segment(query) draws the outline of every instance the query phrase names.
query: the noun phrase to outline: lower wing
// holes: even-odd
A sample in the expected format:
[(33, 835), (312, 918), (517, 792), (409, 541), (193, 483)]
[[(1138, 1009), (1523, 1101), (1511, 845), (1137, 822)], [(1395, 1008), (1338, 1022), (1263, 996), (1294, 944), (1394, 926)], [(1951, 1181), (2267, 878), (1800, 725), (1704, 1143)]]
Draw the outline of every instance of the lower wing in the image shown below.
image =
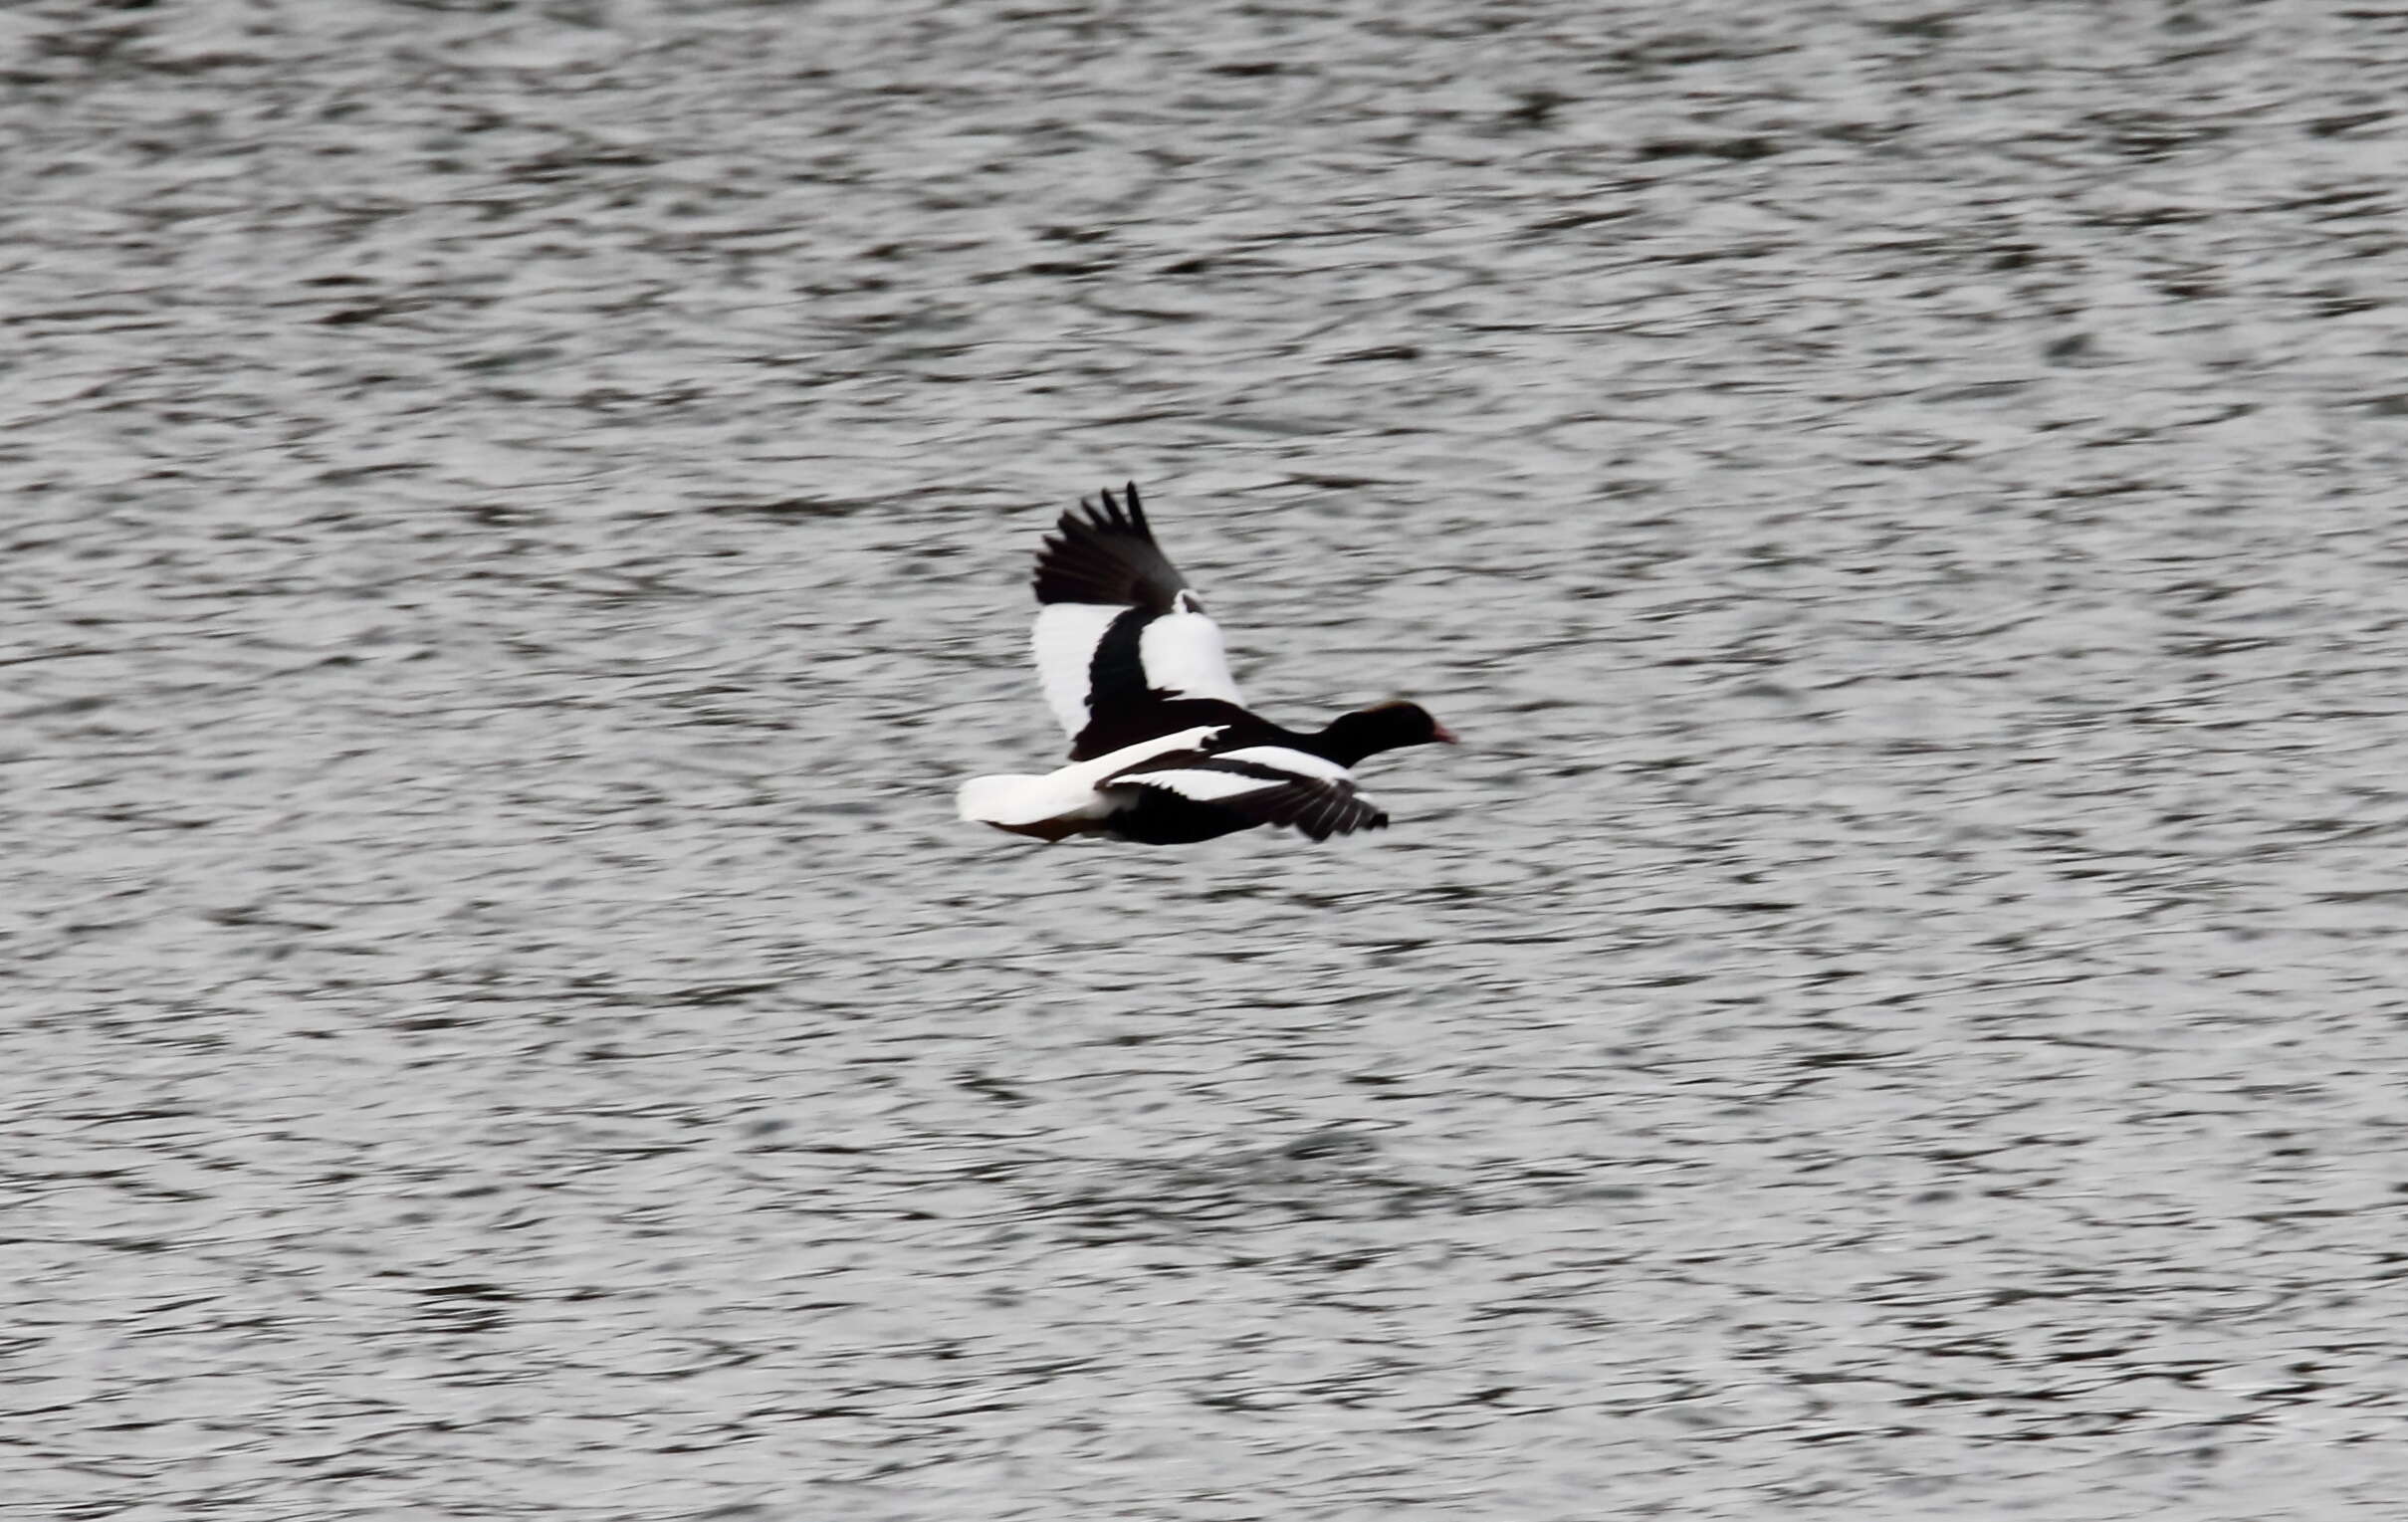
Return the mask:
[(1387, 826), (1389, 816), (1360, 793), (1347, 770), (1324, 759), (1278, 747), (1256, 747), (1215, 755), (1189, 752), (1166, 756), (1112, 775), (1103, 786), (1152, 788), (1194, 802), (1224, 809), (1256, 823), (1294, 827), (1317, 841), (1333, 835)]

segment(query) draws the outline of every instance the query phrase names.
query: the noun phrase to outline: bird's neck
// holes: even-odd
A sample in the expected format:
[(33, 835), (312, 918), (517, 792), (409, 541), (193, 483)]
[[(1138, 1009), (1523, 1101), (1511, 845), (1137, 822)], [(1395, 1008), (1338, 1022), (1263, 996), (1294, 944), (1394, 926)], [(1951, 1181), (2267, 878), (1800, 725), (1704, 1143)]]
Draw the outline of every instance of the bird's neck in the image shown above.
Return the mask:
[(1342, 715), (1314, 735), (1299, 737), (1298, 748), (1350, 768), (1370, 756), (1394, 748), (1392, 743), (1379, 736), (1356, 715)]

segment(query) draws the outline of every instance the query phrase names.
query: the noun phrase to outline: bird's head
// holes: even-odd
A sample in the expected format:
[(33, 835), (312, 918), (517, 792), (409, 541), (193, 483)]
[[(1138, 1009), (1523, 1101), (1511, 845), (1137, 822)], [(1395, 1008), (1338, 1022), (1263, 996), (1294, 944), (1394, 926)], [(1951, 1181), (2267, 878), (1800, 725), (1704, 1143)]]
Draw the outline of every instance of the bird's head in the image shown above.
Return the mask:
[(1332, 722), (1323, 733), (1324, 748), (1343, 763), (1350, 765), (1366, 757), (1397, 749), (1432, 743), (1458, 744), (1458, 737), (1418, 704), (1408, 701), (1386, 702), (1349, 713)]

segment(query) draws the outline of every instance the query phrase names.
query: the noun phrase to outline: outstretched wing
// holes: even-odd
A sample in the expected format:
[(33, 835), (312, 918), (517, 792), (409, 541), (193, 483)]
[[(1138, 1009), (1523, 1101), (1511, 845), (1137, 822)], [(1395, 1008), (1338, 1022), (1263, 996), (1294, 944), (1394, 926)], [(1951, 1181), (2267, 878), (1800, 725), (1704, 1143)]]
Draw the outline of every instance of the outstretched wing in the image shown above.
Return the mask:
[(1082, 500), (1083, 516), (1066, 512), (1039, 553), (1033, 586), (1041, 606), (1033, 632), (1033, 650), (1046, 700), (1067, 733), (1075, 739), (1099, 714), (1164, 698), (1204, 698), (1242, 703), (1227, 668), (1219, 631), (1151, 535), (1137, 489), (1130, 483), (1122, 499), (1105, 490), (1100, 506)]
[(1192, 801), (1226, 809), (1256, 823), (1292, 826), (1318, 842), (1331, 835), (1385, 827), (1389, 816), (1360, 793), (1347, 769), (1327, 760), (1279, 746), (1255, 746), (1222, 753), (1180, 752), (1150, 760), (1110, 776), (1101, 786), (1155, 788)]

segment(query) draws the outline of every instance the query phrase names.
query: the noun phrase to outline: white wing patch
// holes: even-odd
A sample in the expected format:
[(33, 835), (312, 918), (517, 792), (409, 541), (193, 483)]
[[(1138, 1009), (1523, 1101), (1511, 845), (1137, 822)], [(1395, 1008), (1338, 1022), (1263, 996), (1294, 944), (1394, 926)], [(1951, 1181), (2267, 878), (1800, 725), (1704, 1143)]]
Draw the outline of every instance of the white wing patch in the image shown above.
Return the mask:
[(1278, 769), (1298, 776), (1333, 782), (1350, 781), (1353, 775), (1348, 768), (1324, 758), (1281, 746), (1254, 746), (1219, 753), (1217, 759), (1250, 763)]
[(1269, 779), (1232, 772), (1196, 769), (1150, 770), (1116, 780), (1116, 785), (1138, 785), (1161, 788), (1198, 802), (1212, 802), (1287, 785), (1278, 779)]
[(1215, 699), (1242, 706), (1242, 701), (1228, 669), (1221, 633), (1209, 616), (1194, 609), (1193, 599), (1183, 592), (1178, 610), (1160, 615), (1147, 624), (1140, 639), (1141, 658), (1149, 685), (1187, 698)]
[(1090, 672), (1096, 646), (1124, 608), (1104, 604), (1056, 603), (1041, 607), (1033, 626), (1032, 648), (1046, 702), (1067, 734), (1074, 738), (1088, 725)]
[[(1032, 629), (1032, 650), (1046, 701), (1066, 733), (1076, 739), (1092, 718), (1091, 679), (1096, 649), (1116, 621), (1133, 610), (1122, 606), (1090, 603), (1054, 603), (1041, 607)], [(1227, 665), (1218, 625), (1197, 608), (1193, 598), (1182, 592), (1177, 609), (1150, 619), (1139, 634), (1138, 652), (1148, 685), (1179, 697), (1215, 699), (1243, 706)]]

